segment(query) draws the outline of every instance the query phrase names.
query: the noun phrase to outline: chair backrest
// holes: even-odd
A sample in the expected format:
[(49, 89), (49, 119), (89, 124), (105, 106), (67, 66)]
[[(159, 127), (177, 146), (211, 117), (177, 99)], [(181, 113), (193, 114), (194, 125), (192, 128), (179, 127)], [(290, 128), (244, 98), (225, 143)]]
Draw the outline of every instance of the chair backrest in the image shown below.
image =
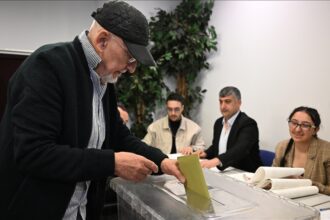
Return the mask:
[(274, 158), (275, 157), (275, 153), (267, 150), (260, 150), (260, 157), (262, 161), (264, 167), (265, 166), (271, 166)]

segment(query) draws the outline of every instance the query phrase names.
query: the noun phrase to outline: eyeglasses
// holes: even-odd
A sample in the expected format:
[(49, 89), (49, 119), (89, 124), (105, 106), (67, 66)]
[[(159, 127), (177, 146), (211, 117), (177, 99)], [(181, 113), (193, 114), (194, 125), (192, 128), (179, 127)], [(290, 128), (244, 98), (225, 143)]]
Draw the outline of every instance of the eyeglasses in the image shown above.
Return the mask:
[[(133, 57), (132, 56), (129, 52), (126, 46), (125, 48), (121, 43), (121, 42), (116, 41), (119, 46), (125, 51), (128, 57), (132, 57), (128, 60), (127, 65), (129, 66), (136, 62), (137, 60)], [(115, 35), (113, 34), (112, 33), (113, 39), (117, 39), (119, 38)]]
[(289, 127), (293, 129), (297, 129), (295, 128), (299, 127), (303, 130), (305, 131), (309, 131), (312, 128), (316, 128), (316, 126), (310, 123), (306, 122), (299, 123), (298, 121), (294, 120), (288, 120)]
[(177, 107), (178, 108), (167, 108), (168, 113), (169, 112), (173, 112), (174, 111), (176, 113), (180, 112), (181, 108)]

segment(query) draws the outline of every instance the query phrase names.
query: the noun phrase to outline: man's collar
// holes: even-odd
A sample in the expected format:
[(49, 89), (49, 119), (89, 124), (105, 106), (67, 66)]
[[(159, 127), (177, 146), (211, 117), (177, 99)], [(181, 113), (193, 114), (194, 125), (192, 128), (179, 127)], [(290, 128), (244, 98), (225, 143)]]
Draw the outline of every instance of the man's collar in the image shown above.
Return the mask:
[[(235, 113), (232, 117), (228, 119), (228, 122), (230, 126), (231, 127), (235, 121), (240, 112), (240, 109), (239, 111)], [(223, 118), (222, 123), (223, 125), (225, 121), (225, 118)]]
[(88, 64), (89, 68), (95, 70), (98, 65), (102, 60), (98, 54), (96, 52), (94, 48), (89, 40), (87, 36), (88, 32), (89, 31), (85, 30), (79, 35), (79, 39), (82, 45), (83, 50), (85, 54)]
[[(165, 123), (163, 123), (163, 129), (170, 129), (169, 124), (169, 122), (170, 120), (168, 116), (169, 115), (165, 116)], [(181, 116), (180, 121), (181, 121), (179, 129), (185, 130), (186, 128), (186, 126), (184, 122), (183, 122), (185, 117), (182, 115)]]

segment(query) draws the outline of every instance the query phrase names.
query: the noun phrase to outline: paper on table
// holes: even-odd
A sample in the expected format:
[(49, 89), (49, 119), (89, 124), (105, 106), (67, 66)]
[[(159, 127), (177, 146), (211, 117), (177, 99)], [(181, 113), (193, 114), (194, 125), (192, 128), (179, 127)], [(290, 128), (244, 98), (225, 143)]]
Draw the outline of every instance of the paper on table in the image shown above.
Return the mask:
[(273, 178), (282, 178), (295, 175), (300, 175), (304, 173), (304, 168), (300, 168), (282, 167), (259, 167), (256, 171), (254, 175), (249, 182), (252, 183), (257, 183), (263, 180)]
[(219, 172), (224, 173), (234, 171), (237, 169), (233, 167), (228, 167), (224, 170), (220, 170), (216, 167), (213, 167), (208, 170), (210, 170), (218, 173)]
[(319, 191), (317, 187), (315, 186), (302, 186), (304, 187), (290, 188), (285, 189), (271, 190), (271, 191), (279, 195), (286, 196), (284, 197), (291, 198), (296, 198), (304, 196), (313, 195), (318, 193)]
[(326, 210), (320, 210), (320, 218), (321, 220), (326, 219), (330, 219), (330, 210), (328, 209), (324, 209)]
[(243, 173), (238, 173), (228, 174), (226, 175), (232, 178), (236, 179), (243, 182), (247, 182), (251, 179), (254, 174), (255, 173), (247, 172), (241, 172)]
[(294, 188), (299, 187), (310, 186), (312, 185), (312, 181), (309, 179), (268, 179), (262, 183), (264, 184), (262, 185), (257, 185), (257, 186), (262, 188), (266, 187), (267, 189), (267, 185), (270, 185), (270, 190), (284, 189), (289, 188)]
[(173, 154), (168, 154), (166, 155), (170, 158), (168, 159), (173, 159), (177, 160), (178, 156), (179, 157), (184, 155), (181, 153), (175, 153)]
[(329, 204), (325, 207), (330, 207), (330, 196), (328, 196), (324, 194), (314, 194), (316, 195), (306, 197), (302, 197), (298, 199), (294, 200), (296, 201), (305, 204), (305, 205), (314, 207), (315, 206), (319, 206), (323, 208), (324, 203), (325, 204)]
[(212, 209), (212, 205), (207, 185), (206, 184), (203, 172), (197, 155), (190, 155), (186, 156), (178, 157), (178, 161), (180, 169), (186, 179), (185, 186), (187, 197), (187, 201), (189, 205), (196, 209), (204, 211)]

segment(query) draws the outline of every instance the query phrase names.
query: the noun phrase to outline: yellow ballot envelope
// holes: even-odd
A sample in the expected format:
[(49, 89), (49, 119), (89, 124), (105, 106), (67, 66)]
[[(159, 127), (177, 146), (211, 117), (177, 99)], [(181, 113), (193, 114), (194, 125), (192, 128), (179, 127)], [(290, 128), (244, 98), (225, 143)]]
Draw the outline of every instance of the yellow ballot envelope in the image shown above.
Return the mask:
[(178, 157), (179, 168), (186, 179), (185, 186), (185, 190), (186, 192), (188, 205), (200, 211), (208, 211), (212, 210), (212, 205), (207, 185), (206, 184), (203, 172), (199, 160), (199, 156), (195, 155), (186, 156)]

